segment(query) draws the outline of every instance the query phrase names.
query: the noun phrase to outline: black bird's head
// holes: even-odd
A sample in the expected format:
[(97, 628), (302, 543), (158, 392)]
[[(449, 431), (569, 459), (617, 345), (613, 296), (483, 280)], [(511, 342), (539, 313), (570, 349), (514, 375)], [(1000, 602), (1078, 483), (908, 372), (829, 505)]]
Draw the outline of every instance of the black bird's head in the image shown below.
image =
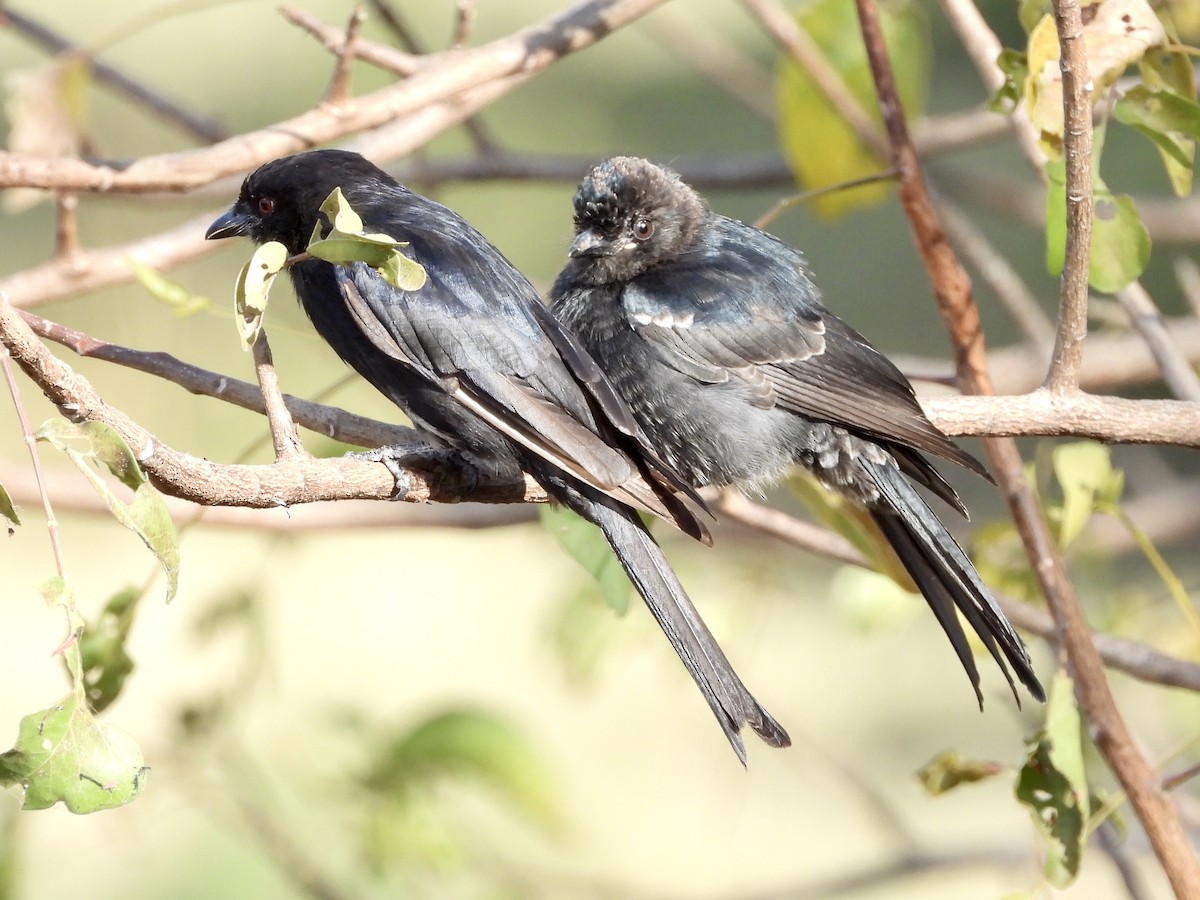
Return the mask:
[(277, 159), (263, 165), (244, 180), (237, 202), (209, 226), (206, 239), (216, 239), (237, 236), (248, 237), (259, 245), (273, 240), (283, 243), (293, 255), (304, 251), (321, 214), (318, 208), (335, 188), (340, 187), (356, 212), (355, 199), (366, 191), (399, 187), (393, 178), (357, 153), (333, 149), (322, 149)]
[(574, 199), (574, 219), (576, 235), (569, 252), (578, 274), (588, 282), (598, 284), (631, 279), (660, 262), (677, 258), (692, 246), (707, 216), (707, 209), (701, 197), (673, 172), (637, 157), (614, 157), (593, 168), (581, 181)]

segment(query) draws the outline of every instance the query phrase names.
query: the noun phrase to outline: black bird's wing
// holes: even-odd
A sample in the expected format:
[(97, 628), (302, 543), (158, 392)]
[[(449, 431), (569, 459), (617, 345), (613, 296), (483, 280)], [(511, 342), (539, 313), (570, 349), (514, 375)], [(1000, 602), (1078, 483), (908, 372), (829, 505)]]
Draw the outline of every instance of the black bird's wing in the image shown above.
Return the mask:
[(651, 268), (625, 287), (622, 297), (626, 318), (637, 332), (656, 345), (674, 367), (700, 381), (714, 383), (737, 377), (748, 383), (754, 404), (767, 408), (776, 406), (814, 419), (831, 422), (901, 450), (898, 456), (907, 473), (944, 496), (949, 486), (916, 453), (903, 453), (905, 447), (943, 457), (989, 477), (984, 467), (928, 421), (903, 374), (854, 330), (823, 308), (799, 253), (766, 233), (715, 215), (709, 237), (696, 249), (665, 266)]

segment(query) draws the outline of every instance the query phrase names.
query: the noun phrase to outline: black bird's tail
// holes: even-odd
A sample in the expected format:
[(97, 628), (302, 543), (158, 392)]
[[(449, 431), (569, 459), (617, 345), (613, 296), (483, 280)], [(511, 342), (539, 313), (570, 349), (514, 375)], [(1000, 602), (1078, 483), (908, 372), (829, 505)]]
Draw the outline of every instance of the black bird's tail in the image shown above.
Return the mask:
[(979, 674), (965, 633), (955, 611), (956, 607), (978, 635), (1002, 670), (1019, 704), (1020, 700), (1006, 661), (1034, 698), (1045, 701), (1045, 694), (1034, 672), (1024, 643), (991, 596), (969, 559), (922, 498), (893, 464), (866, 464), (881, 498), (869, 511), (932, 609), (971, 680), (981, 708), (983, 704)]
[(787, 747), (791, 742), (786, 732), (748, 691), (694, 607), (657, 543), (634, 512), (626, 508), (584, 498), (571, 491), (571, 496), (562, 498), (575, 512), (599, 527), (620, 563), (702, 693), (743, 765), (747, 762), (745, 746), (739, 733), (742, 726), (747, 725), (771, 747)]

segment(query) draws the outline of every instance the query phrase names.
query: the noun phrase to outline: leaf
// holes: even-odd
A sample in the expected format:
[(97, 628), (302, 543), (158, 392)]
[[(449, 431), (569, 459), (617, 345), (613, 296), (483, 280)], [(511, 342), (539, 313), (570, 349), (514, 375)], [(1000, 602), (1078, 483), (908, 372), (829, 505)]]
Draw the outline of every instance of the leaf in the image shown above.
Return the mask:
[[(1191, 96), (1187, 97), (1166, 88), (1158, 89), (1139, 84), (1128, 91), (1115, 104), (1114, 117), (1119, 121), (1132, 127), (1152, 141), (1159, 151), (1174, 191), (1179, 197), (1188, 195), (1191, 189), (1196, 140), (1200, 138), (1200, 108), (1195, 99), (1195, 88), (1191, 85)], [(1161, 56), (1182, 60), (1190, 79), (1191, 68), (1183, 54), (1148, 54), (1142, 65), (1143, 77), (1149, 83), (1155, 81), (1165, 84), (1165, 78), (1150, 64), (1150, 60)]]
[(1004, 75), (1005, 81), (989, 99), (988, 110), (999, 113), (1012, 113), (1019, 104), (1023, 95), (1024, 86), (1029, 74), (1026, 54), (1010, 48), (1003, 48), (997, 58), (997, 66)]
[(1121, 474), (1113, 469), (1109, 448), (1099, 444), (1085, 441), (1059, 445), (1053, 451), (1053, 470), (1062, 492), (1063, 500), (1058, 539), (1060, 547), (1065, 549), (1077, 538), (1097, 507), (1097, 498), (1111, 492), (1114, 480), (1121, 479)]
[(193, 294), (185, 287), (164, 277), (161, 273), (130, 258), (125, 259), (138, 282), (156, 299), (171, 307), (179, 317), (189, 316), (208, 309), (212, 302), (206, 297)]
[(991, 761), (963, 759), (956, 750), (947, 750), (930, 760), (916, 775), (927, 792), (933, 796), (939, 796), (963, 784), (970, 784), (985, 780), (1003, 772), (1005, 767)]
[[(1083, 36), (1088, 60), (1089, 75), (1094, 85), (1093, 98), (1100, 98), (1128, 67), (1142, 58), (1150, 48), (1162, 45), (1167, 40), (1162, 26), (1147, 0), (1098, 0), (1084, 4)], [(1059, 45), (1053, 17), (1046, 14), (1030, 32), (1027, 50), (1029, 77), (1025, 82), (1024, 101), (1031, 123), (1038, 129), (1042, 148), (1052, 161), (1062, 157), (1063, 112), (1062, 76), (1059, 66)]]
[(16, 743), (12, 750), (0, 755), (0, 784), (20, 786), (23, 810), (46, 809), (61, 801), (72, 813), (83, 814), (118, 807), (135, 799), (144, 788), (147, 771), (140, 749), (131, 737), (116, 729), (98, 723), (87, 707), (81, 691), (74, 691), (52, 707), (22, 718)]
[(541, 521), (544, 527), (558, 542), (594, 579), (606, 604), (620, 615), (626, 614), (630, 606), (631, 583), (598, 527), (584, 520), (569, 510), (546, 505), (540, 508)]
[(120, 695), (127, 677), (133, 670), (135, 665), (126, 648), (130, 616), (140, 596), (140, 591), (135, 588), (127, 588), (110, 598), (98, 618), (85, 626), (79, 639), (85, 696), (93, 712), (102, 712)]
[[(805, 71), (788, 57), (782, 56), (777, 69), (775, 90), (781, 148), (799, 185), (807, 189), (825, 187), (879, 172), (888, 165), (862, 142)], [(879, 119), (877, 100), (853, 5), (839, 0), (822, 0), (804, 6), (798, 16), (802, 28), (814, 39), (864, 111), (877, 123)], [(915, 120), (924, 111), (930, 76), (932, 55), (927, 20), (916, 2), (898, 2), (881, 6), (882, 27), (894, 66), (899, 93), (909, 120)], [(881, 202), (891, 192), (888, 184), (872, 184), (816, 197), (811, 202), (816, 214), (831, 218), (857, 207)]]
[(249, 350), (257, 339), (269, 298), (269, 292), (275, 278), (284, 267), (289, 257), (287, 249), (282, 243), (271, 241), (258, 247), (250, 260), (240, 271), (235, 287), (235, 318), (243, 350)]
[(5, 488), (0, 483), (0, 516), (7, 520), (12, 525), (19, 525), (21, 524), (18, 512)]
[(401, 800), (412, 788), (440, 777), (468, 778), (476, 780), (498, 793), (532, 819), (545, 825), (556, 825), (561, 819), (561, 812), (545, 761), (522, 732), (507, 721), (491, 713), (477, 709), (460, 709), (434, 715), (391, 743), (361, 781), (365, 787)]
[[(155, 555), (167, 579), (167, 602), (171, 600), (177, 591), (179, 568), (179, 544), (173, 521), (159, 492), (150, 484), (129, 447), (111, 427), (98, 421), (74, 423), (56, 419), (45, 423), (36, 435), (39, 440), (45, 440), (66, 454), (92, 484), (121, 524), (137, 534)], [(89, 463), (93, 460), (103, 463), (115, 477), (135, 492), (132, 501), (127, 504), (117, 497)]]
[(1019, 776), (1015, 792), (1018, 800), (1030, 808), (1035, 823), (1047, 842), (1045, 872), (1050, 884), (1063, 889), (1073, 882), (1078, 873), (1086, 837), (1090, 803), (1083, 758), (1083, 731), (1070, 677), (1060, 671), (1052, 684), (1047, 705), (1045, 726), (1032, 743), (1027, 760)]
[[(1110, 293), (1120, 289), (1140, 277), (1149, 260), (1151, 248), (1149, 234), (1141, 220), (1131, 197), (1111, 193), (1097, 173), (1093, 176), (1094, 219), (1089, 261), (1089, 285), (1096, 290)], [(1046, 259), (1048, 271), (1053, 275), (1061, 274), (1065, 258), (1066, 226), (1065, 167), (1061, 158), (1047, 162)]]
[(404, 291), (416, 291), (425, 284), (427, 274), (420, 264), (399, 252), (399, 248), (409, 245), (382, 233), (365, 233), (363, 221), (351, 208), (339, 188), (335, 188), (319, 208), (333, 224), (329, 235), (323, 235), (320, 223), (316, 227), (307, 248), (309, 254), (319, 259), (336, 264), (365, 263), (375, 269), (385, 280)]
[(1126, 512), (1114, 503), (1105, 509), (1117, 517), (1127, 529), (1139, 549), (1152, 566), (1196, 636), (1200, 638), (1200, 615), (1185, 585), (1156, 547), (1148, 534), (1138, 526)]

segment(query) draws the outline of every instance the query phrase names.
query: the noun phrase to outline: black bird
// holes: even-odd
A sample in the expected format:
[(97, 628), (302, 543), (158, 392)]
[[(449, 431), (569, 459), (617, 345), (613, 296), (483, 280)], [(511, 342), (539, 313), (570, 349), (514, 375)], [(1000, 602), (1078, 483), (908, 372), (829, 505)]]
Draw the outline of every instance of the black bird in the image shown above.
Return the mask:
[(357, 153), (320, 149), (266, 163), (246, 179), (235, 204), (208, 228), (207, 239), (246, 235), (257, 243), (281, 241), (292, 255), (303, 253), (317, 224), (330, 225), (318, 208), (337, 186), (369, 232), (381, 232), (409, 244), (402, 251), (424, 267), (428, 280), (417, 291), (400, 291), (363, 262), (339, 266), (308, 257), (288, 268), (297, 296), (316, 329), (341, 358), (402, 409), (435, 446), (464, 455), (475, 468), (500, 473), (528, 472), (560, 503), (597, 525), (700, 689), (742, 763), (747, 759), (739, 731), (746, 724), (772, 746), (788, 746), (788, 735), (746, 689), (693, 606), (637, 511), (649, 511), (707, 543), (707, 531), (680, 494), (700, 503), (694, 492), (650, 451), (630, 411), (591, 358), (542, 303), (537, 291), (488, 240), (451, 210), (404, 187)]
[(1024, 645), (964, 553), (911, 484), (912, 479), (967, 515), (960, 498), (922, 453), (943, 457), (991, 479), (981, 463), (957, 446), (925, 417), (905, 376), (861, 336), (824, 307), (801, 254), (765, 232), (715, 213), (674, 173), (640, 158), (616, 157), (596, 166), (581, 182), (574, 199), (575, 239), (551, 295), (554, 312), (594, 357), (632, 409), (658, 456), (694, 486), (769, 483), (799, 464), (829, 488), (864, 506), (928, 601), (982, 702), (977, 669), (955, 607), (975, 630), (1017, 693), (1005, 660), (1036, 699), (1045, 700)]

